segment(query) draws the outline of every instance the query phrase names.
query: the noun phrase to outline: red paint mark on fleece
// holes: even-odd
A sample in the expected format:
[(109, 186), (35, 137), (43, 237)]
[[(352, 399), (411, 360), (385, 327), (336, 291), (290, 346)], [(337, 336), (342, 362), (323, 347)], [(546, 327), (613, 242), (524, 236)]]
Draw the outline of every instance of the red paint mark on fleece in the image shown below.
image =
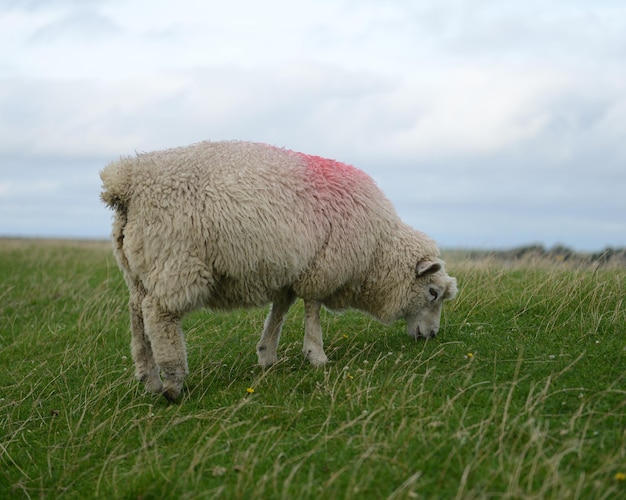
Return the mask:
[(299, 156), (306, 162), (307, 167), (311, 173), (311, 177), (316, 180), (323, 180), (334, 184), (349, 185), (358, 184), (364, 182), (371, 182), (369, 176), (364, 172), (350, 165), (333, 160), (317, 156), (300, 153), (295, 153)]

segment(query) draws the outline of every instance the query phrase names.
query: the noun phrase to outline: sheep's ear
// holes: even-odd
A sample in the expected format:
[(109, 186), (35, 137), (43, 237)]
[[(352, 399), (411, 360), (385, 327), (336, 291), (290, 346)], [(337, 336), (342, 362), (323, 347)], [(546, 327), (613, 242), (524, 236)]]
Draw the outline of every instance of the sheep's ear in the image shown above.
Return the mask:
[(438, 272), (442, 268), (441, 263), (434, 261), (426, 260), (422, 260), (417, 263), (416, 270), (416, 276), (419, 277)]
[(458, 292), (457, 283), (456, 278), (452, 277), (450, 277), (448, 283), (444, 296), (444, 300), (450, 300), (454, 299)]

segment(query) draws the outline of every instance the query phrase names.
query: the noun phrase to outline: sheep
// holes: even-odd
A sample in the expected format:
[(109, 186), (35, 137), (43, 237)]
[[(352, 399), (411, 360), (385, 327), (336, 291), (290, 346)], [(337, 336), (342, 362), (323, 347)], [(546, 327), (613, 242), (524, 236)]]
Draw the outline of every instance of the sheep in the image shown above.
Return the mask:
[(180, 321), (187, 312), (203, 307), (215, 310), (271, 306), (256, 350), (260, 366), (269, 367), (278, 361), (277, 349), (285, 315), (297, 298), (303, 299), (305, 314), (303, 353), (313, 366), (323, 366), (328, 360), (323, 348), (320, 307), (338, 311), (350, 308), (364, 311), (385, 324), (404, 318), (410, 335), (417, 338), (437, 335), (443, 301), (455, 298), (457, 291), (456, 279), (447, 275), (436, 244), (431, 238), (402, 222), (388, 199), (366, 173), (348, 164), (259, 143), (233, 141), (207, 142), (123, 158), (106, 166), (100, 173), (103, 184), (102, 201), (114, 211), (112, 237), (115, 256), (129, 289), (129, 307), (132, 336), (131, 349), (137, 379), (152, 393), (162, 394), (172, 403), (179, 398), (188, 369), (186, 347)]

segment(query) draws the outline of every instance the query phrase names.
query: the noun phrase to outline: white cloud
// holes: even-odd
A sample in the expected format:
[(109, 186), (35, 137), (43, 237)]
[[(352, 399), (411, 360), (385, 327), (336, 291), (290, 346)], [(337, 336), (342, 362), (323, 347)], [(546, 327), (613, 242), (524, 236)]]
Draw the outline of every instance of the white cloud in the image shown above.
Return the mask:
[(10, 181), (0, 183), (0, 201), (9, 201), (13, 199), (21, 198), (36, 197), (53, 193), (58, 189), (61, 183), (57, 181), (47, 179), (45, 180), (38, 180), (34, 179), (30, 181)]
[(462, 155), (482, 155), (497, 152), (516, 145), (536, 135), (548, 119), (548, 111), (538, 106), (537, 101), (548, 101), (555, 92), (566, 85), (562, 78), (550, 73), (526, 73), (506, 71), (491, 67), (457, 68), (438, 73), (432, 72), (421, 78), (414, 77), (403, 82), (389, 96), (388, 101), (393, 114), (406, 117), (406, 126), (393, 134), (392, 143), (384, 145), (388, 149), (395, 149), (405, 156), (411, 156), (417, 159), (455, 157)]
[(105, 16), (88, 7), (78, 9), (37, 29), (30, 39), (29, 43), (37, 44), (64, 43), (72, 44), (78, 42), (87, 42), (101, 40), (106, 37), (114, 36), (120, 33), (120, 28), (113, 22)]
[(406, 161), (491, 154), (531, 139), (550, 121), (550, 101), (556, 93), (564, 91), (570, 84), (551, 74), (526, 74), (502, 72), (494, 68), (459, 69), (437, 74), (432, 72), (424, 79), (408, 78), (396, 81), (369, 73), (343, 70), (335, 66), (299, 63), (257, 70), (218, 68), (116, 82), (99, 82), (89, 79), (50, 83), (41, 81), (25, 85), (21, 81), (0, 82), (0, 108), (5, 116), (15, 118), (0, 123), (0, 131), (6, 138), (4, 147), (12, 150), (29, 148), (38, 153), (102, 154), (163, 147), (209, 138), (247, 138), (303, 147), (318, 147), (338, 153), (352, 151), (356, 157), (383, 158)]

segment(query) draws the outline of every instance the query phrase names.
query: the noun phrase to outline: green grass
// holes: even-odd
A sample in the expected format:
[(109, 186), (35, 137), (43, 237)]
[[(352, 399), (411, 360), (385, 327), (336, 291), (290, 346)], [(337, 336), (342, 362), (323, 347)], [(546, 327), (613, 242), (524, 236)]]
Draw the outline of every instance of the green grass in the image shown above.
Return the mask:
[(447, 268), (459, 279), (460, 295), (445, 306), (441, 335), (432, 341), (411, 341), (400, 322), (386, 327), (361, 314), (323, 315), (325, 342), (331, 365), (314, 370), (301, 356), (303, 312), (299, 302), (289, 314), (280, 348), (281, 361), (266, 372), (256, 366), (255, 346), (266, 310), (225, 313), (196, 312), (185, 319), (190, 371), (181, 402), (177, 406), (147, 394), (133, 378), (126, 305), (127, 291), (107, 244), (0, 241), (0, 497), (23, 498), (471, 498), (613, 498), (626, 493), (626, 419), (626, 269), (580, 269), (542, 265), (504, 268), (501, 264), (452, 259)]

